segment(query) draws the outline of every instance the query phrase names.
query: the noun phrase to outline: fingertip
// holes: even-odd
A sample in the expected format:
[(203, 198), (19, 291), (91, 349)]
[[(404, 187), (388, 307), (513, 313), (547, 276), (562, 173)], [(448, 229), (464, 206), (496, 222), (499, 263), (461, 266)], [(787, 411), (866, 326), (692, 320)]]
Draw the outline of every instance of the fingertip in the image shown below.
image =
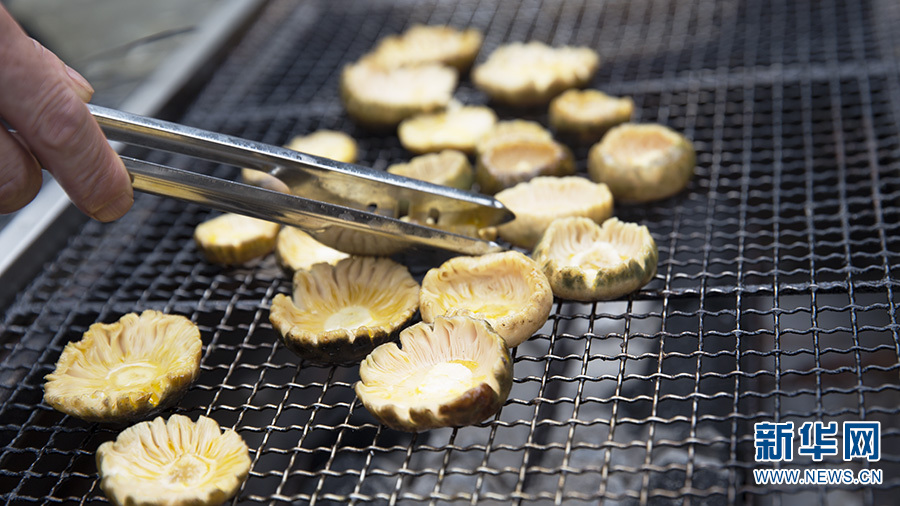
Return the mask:
[(128, 190), (117, 195), (105, 203), (101, 204), (99, 208), (88, 214), (93, 218), (102, 222), (108, 222), (113, 221), (123, 216), (130, 209), (133, 204), (133, 194), (130, 188)]
[(90, 199), (90, 208), (85, 210), (90, 217), (102, 222), (107, 222), (115, 220), (123, 216), (131, 207), (134, 201), (133, 189), (130, 176), (121, 158), (110, 149), (105, 154), (112, 153), (112, 156), (105, 157), (108, 164), (97, 184), (102, 188), (102, 192), (94, 192), (93, 198)]
[(91, 99), (94, 93), (94, 89), (86, 79), (82, 75), (72, 68), (67, 65), (63, 64), (65, 68), (66, 73), (74, 85), (73, 88), (76, 93), (83, 102), (88, 103)]

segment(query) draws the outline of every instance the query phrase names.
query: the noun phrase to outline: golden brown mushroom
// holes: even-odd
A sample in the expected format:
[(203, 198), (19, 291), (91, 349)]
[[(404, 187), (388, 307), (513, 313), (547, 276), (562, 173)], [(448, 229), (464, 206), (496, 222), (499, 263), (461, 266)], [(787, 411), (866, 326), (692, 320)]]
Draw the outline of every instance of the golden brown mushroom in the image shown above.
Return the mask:
[(233, 213), (226, 213), (206, 221), (196, 227), (194, 234), (195, 243), (208, 260), (215, 263), (231, 265), (244, 263), (268, 254), (274, 249), (280, 225), (275, 223)]
[(564, 92), (551, 101), (549, 109), (549, 121), (551, 125), (557, 132), (572, 135), (583, 141), (596, 141), (611, 127), (630, 120), (634, 109), (634, 101), (628, 97), (619, 98), (610, 96), (598, 90), (578, 90), (572, 89)]
[(408, 163), (395, 164), (388, 167), (387, 172), (440, 185), (453, 187), (461, 189), (467, 189), (471, 188), (474, 177), (473, 169), (467, 157), (462, 152), (454, 150), (446, 150), (439, 153), (432, 153), (412, 158)]
[[(358, 154), (358, 147), (356, 141), (350, 136), (340, 131), (326, 130), (318, 130), (308, 135), (296, 136), (290, 140), (285, 147), (292, 150), (348, 163), (356, 163)], [(280, 180), (265, 172), (244, 167), (242, 171), (242, 180), (247, 184), (285, 193), (290, 193), (290, 189)]]
[(534, 139), (540, 141), (549, 140), (553, 139), (551, 132), (538, 123), (533, 121), (518, 119), (506, 120), (497, 122), (493, 127), (482, 135), (476, 144), (476, 153), (481, 153), (487, 150), (493, 142), (507, 142), (513, 140), (527, 140)]
[(349, 135), (343, 132), (330, 130), (318, 130), (308, 135), (293, 137), (285, 147), (292, 150), (348, 163), (356, 163), (358, 155), (358, 149), (357, 142)]
[(679, 133), (665, 126), (654, 124), (636, 124), (626, 123), (613, 128), (589, 152), (588, 169), (590, 176), (594, 181), (606, 183), (617, 200), (644, 202), (662, 199), (673, 195), (685, 188), (693, 175), (697, 156), (691, 142)]
[(291, 272), (309, 268), (314, 264), (322, 262), (333, 264), (350, 255), (329, 247), (317, 241), (307, 233), (295, 227), (283, 227), (278, 233), (275, 250), (278, 263)]
[(200, 415), (196, 423), (184, 416), (175, 414), (166, 421), (161, 417), (129, 427), (119, 434), (115, 441), (107, 441), (98, 447), (96, 459), (101, 488), (112, 503), (117, 506), (217, 506), (234, 496), (249, 474), (251, 462), (247, 445), (235, 431), (227, 429), (223, 432), (214, 420)]
[(482, 192), (492, 194), (539, 176), (562, 176), (574, 174), (575, 168), (572, 152), (565, 146), (553, 140), (513, 138), (492, 141), (478, 154), (475, 178)]
[(549, 227), (532, 254), (548, 278), (556, 296), (569, 300), (590, 301), (615, 299), (639, 289), (650, 281), (656, 275), (658, 258), (657, 246), (646, 227), (612, 218), (600, 225), (582, 216), (557, 219)]
[(432, 322), (439, 316), (467, 315), (487, 320), (504, 339), (509, 347), (517, 346), (529, 338), (547, 321), (552, 307), (553, 296), (549, 281), (535, 262), (520, 252), (511, 251), (484, 255), (479, 257), (453, 257), (437, 268), (429, 270), (424, 277), (420, 294), (420, 308), (423, 321)]
[(145, 310), (140, 316), (135, 313), (126, 314), (117, 322), (110, 324), (96, 323), (91, 326), (80, 341), (67, 343), (57, 363), (54, 372), (47, 375), (44, 387), (44, 401), (59, 411), (84, 420), (99, 422), (121, 422), (144, 417), (169, 405), (179, 398), (199, 374), (202, 343), (197, 326), (183, 316), (169, 315), (153, 310)]
[(581, 177), (569, 176), (567, 177), (538, 177), (497, 193), (495, 197), (515, 214), (515, 219), (499, 226), (498, 231), (502, 238), (517, 246), (525, 248), (533, 248), (540, 239), (551, 222), (557, 218), (571, 216), (583, 216), (599, 223), (612, 216), (613, 204), (612, 195), (605, 184), (597, 184)]
[(498, 47), (483, 64), (476, 66), (472, 72), (472, 78), (476, 86), (486, 92), (493, 100), (515, 106), (523, 106), (544, 104), (566, 89), (582, 87), (592, 79), (599, 65), (599, 58), (596, 52), (586, 47), (551, 47), (536, 40), (525, 43), (515, 42)]
[(441, 112), (414, 116), (401, 122), (398, 128), (398, 135), (403, 146), (410, 151), (417, 153), (437, 152), (448, 149), (458, 150), (469, 154), (473, 153), (478, 140), (496, 124), (497, 116), (490, 108), (482, 106), (460, 106)]
[(448, 26), (433, 26), (416, 24), (400, 35), (391, 35), (382, 39), (371, 53), (364, 58), (384, 67), (409, 66), (437, 63), (456, 68), (459, 72), (465, 72), (471, 65), (480, 49), (483, 38), (481, 32), (475, 29), (458, 30)]
[(503, 339), (483, 320), (460, 316), (449, 318), (437, 317), (432, 324), (420, 323), (406, 329), (399, 335), (402, 349), (393, 343), (384, 344), (375, 349), (360, 365), (360, 381), (355, 386), (357, 394), (368, 411), (382, 423), (397, 430), (418, 431), (441, 427), (455, 427), (475, 424), (496, 413), (507, 399), (512, 383), (512, 361)]
[(405, 267), (387, 258), (363, 257), (350, 257), (333, 264), (319, 263), (306, 270), (298, 270), (293, 277), (293, 297), (277, 294), (270, 308), (270, 321), (282, 336), (285, 346), (305, 359), (327, 363), (345, 363), (358, 361), (378, 345), (390, 339), (399, 328), (412, 318), (418, 307), (418, 285)]
[(437, 64), (428, 64), (404, 67), (384, 67), (365, 60), (345, 66), (341, 76), (341, 96), (348, 114), (355, 120), (363, 125), (375, 128), (394, 127), (403, 120), (418, 114), (427, 113), (443, 110), (449, 103), (457, 83), (457, 72), (452, 68)]

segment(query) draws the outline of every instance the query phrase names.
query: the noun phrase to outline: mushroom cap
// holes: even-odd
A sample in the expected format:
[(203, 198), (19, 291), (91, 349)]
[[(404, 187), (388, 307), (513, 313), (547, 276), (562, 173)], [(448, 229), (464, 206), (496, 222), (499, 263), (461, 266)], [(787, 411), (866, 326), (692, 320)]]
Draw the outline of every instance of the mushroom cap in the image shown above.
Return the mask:
[(453, 149), (473, 154), (477, 141), (497, 123), (497, 116), (490, 108), (483, 106), (460, 106), (450, 108), (446, 111), (419, 115), (403, 120), (398, 127), (398, 135), (403, 146), (410, 151), (417, 153), (437, 152), (447, 149)]
[(467, 157), (462, 152), (455, 150), (446, 150), (439, 153), (433, 153), (414, 157), (408, 163), (395, 164), (388, 167), (387, 172), (440, 185), (464, 189), (470, 189), (474, 178), (474, 171)]
[(497, 193), (495, 197), (516, 215), (515, 219), (497, 227), (500, 236), (514, 245), (525, 248), (533, 248), (540, 239), (551, 222), (559, 217), (582, 216), (599, 223), (612, 216), (613, 206), (612, 194), (604, 183), (594, 183), (582, 177), (569, 176), (565, 177), (538, 177)]
[(80, 341), (67, 343), (57, 363), (54, 372), (45, 376), (44, 401), (59, 411), (87, 421), (100, 422), (122, 422), (147, 416), (171, 404), (183, 394), (199, 374), (202, 344), (199, 328), (184, 316), (166, 314), (152, 310), (145, 310), (140, 316), (131, 312), (112, 324), (94, 323), (84, 334)]
[(483, 39), (481, 32), (474, 28), (459, 30), (452, 27), (415, 24), (402, 34), (385, 36), (365, 58), (378, 65), (386, 67), (411, 66), (433, 63), (439, 63), (453, 67), (462, 73), (469, 68), (480, 50)]
[(101, 488), (112, 503), (118, 506), (212, 506), (221, 504), (236, 494), (249, 473), (251, 462), (247, 445), (235, 431), (227, 428), (224, 432), (214, 420), (201, 415), (195, 424), (187, 417), (175, 414), (166, 421), (161, 417), (134, 425), (121, 432), (114, 441), (103, 442), (97, 450), (96, 459)]
[(579, 217), (559, 218), (552, 222), (533, 252), (533, 257), (539, 264), (548, 278), (556, 296), (569, 300), (590, 301), (615, 299), (639, 289), (650, 281), (657, 273), (658, 253), (657, 246), (646, 226), (623, 222), (615, 218), (608, 219), (601, 225), (587, 218)]
[(349, 256), (348, 254), (329, 247), (317, 241), (307, 233), (295, 227), (286, 227), (279, 231), (276, 242), (275, 254), (279, 264), (291, 272), (308, 268), (317, 263), (323, 262), (333, 264)]
[(285, 346), (306, 360), (328, 363), (345, 363), (358, 361), (378, 345), (390, 339), (398, 329), (410, 320), (418, 308), (418, 285), (404, 266), (386, 258), (364, 257), (350, 257), (333, 264), (319, 263), (306, 270), (299, 270), (294, 273), (292, 298), (279, 293), (274, 297), (270, 310), (270, 321), (282, 336)]
[(481, 136), (476, 145), (476, 153), (479, 154), (488, 149), (493, 142), (504, 142), (512, 140), (521, 140), (536, 139), (540, 141), (553, 139), (551, 132), (538, 123), (533, 121), (518, 119), (510, 120), (498, 121), (494, 126)]
[(588, 168), (589, 175), (594, 181), (606, 183), (617, 200), (644, 202), (662, 199), (673, 195), (685, 188), (693, 175), (696, 163), (696, 153), (690, 141), (679, 133), (663, 125), (626, 123), (610, 129), (600, 142), (594, 145), (589, 151)]
[(618, 98), (610, 96), (598, 90), (583, 90), (569, 89), (553, 99), (550, 104), (549, 111), (549, 121), (552, 127), (558, 132), (573, 134), (581, 140), (598, 140), (606, 130), (616, 125), (630, 120), (634, 109), (634, 101), (629, 97)]
[(348, 228), (332, 226), (315, 232), (314, 239), (326, 246), (350, 255), (363, 256), (391, 256), (405, 249), (408, 245), (403, 241), (399, 241), (394, 237), (373, 234), (365, 231), (361, 231)]
[(538, 176), (562, 176), (575, 174), (574, 158), (569, 148), (551, 139), (541, 139), (536, 138), (511, 138), (492, 140), (477, 157), (475, 179), (478, 183), (482, 192), (493, 194), (501, 190), (532, 179)]
[(503, 45), (494, 50), (485, 62), (475, 67), (472, 72), (472, 79), (476, 86), (488, 94), (493, 100), (515, 106), (523, 106), (543, 104), (566, 89), (585, 86), (592, 78), (599, 66), (599, 55), (591, 48), (566, 46), (555, 48), (537, 41), (531, 41), (526, 43), (517, 42)]
[(284, 147), (292, 150), (348, 163), (356, 163), (358, 155), (358, 149), (357, 142), (349, 135), (343, 132), (323, 129), (307, 135), (293, 137)]
[(507, 399), (512, 384), (513, 370), (512, 361), (503, 339), (483, 320), (463, 316), (449, 317), (437, 317), (432, 324), (421, 322), (400, 332), (401, 349), (394, 343), (383, 344), (374, 350), (360, 365), (360, 381), (354, 387), (365, 408), (380, 422), (396, 430), (417, 431), (441, 427), (456, 427), (478, 423), (496, 413)]
[(210, 262), (230, 265), (243, 263), (268, 254), (274, 249), (277, 235), (280, 228), (279, 224), (233, 213), (226, 213), (199, 224), (194, 230), (194, 239), (198, 247)]
[(529, 338), (547, 321), (552, 307), (553, 295), (549, 282), (537, 263), (519, 252), (510, 251), (473, 257), (460, 256), (452, 258), (437, 268), (429, 270), (424, 277), (420, 294), (420, 309), (423, 322), (432, 322), (439, 316), (466, 315), (485, 319), (504, 339), (509, 347), (517, 346)]
[(278, 192), (291, 194), (291, 190), (283, 181), (276, 177), (265, 171), (249, 168), (241, 168), (241, 182), (245, 184), (251, 185)]
[(340, 86), (343, 103), (349, 115), (355, 120), (363, 125), (375, 128), (394, 127), (403, 120), (417, 114), (427, 113), (443, 110), (450, 101), (458, 79), (457, 72), (453, 68), (435, 64), (387, 68), (363, 60), (345, 66), (342, 72)]

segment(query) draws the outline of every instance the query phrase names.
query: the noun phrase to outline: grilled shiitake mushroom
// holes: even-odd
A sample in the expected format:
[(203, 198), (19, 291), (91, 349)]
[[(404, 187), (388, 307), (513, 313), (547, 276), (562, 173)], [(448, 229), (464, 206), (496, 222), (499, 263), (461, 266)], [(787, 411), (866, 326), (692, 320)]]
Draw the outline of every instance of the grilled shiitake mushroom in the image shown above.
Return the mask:
[(613, 204), (612, 195), (606, 185), (594, 183), (582, 177), (569, 176), (567, 177), (538, 177), (497, 193), (495, 197), (515, 214), (515, 219), (497, 227), (500, 236), (514, 245), (526, 248), (534, 248), (552, 221), (561, 217), (574, 216), (583, 216), (599, 223), (612, 216)]
[(654, 124), (636, 124), (626, 123), (613, 128), (589, 151), (588, 172), (593, 181), (606, 183), (617, 200), (644, 202), (662, 199), (673, 195), (685, 188), (693, 175), (696, 162), (695, 150), (690, 141), (679, 133), (665, 126)]
[(341, 96), (345, 107), (349, 115), (360, 124), (377, 129), (394, 127), (403, 120), (418, 114), (434, 112), (445, 109), (449, 103), (457, 83), (457, 73), (455, 69), (438, 64), (425, 64), (416, 66), (390, 67), (381, 66), (365, 59), (345, 66), (341, 76)]
[(454, 150), (446, 150), (439, 153), (432, 153), (412, 158), (409, 162), (389, 166), (387, 172), (440, 185), (453, 187), (465, 190), (471, 188), (474, 177), (473, 169), (467, 157), (462, 152)]
[(559, 133), (572, 136), (581, 141), (597, 141), (609, 129), (614, 126), (630, 120), (634, 109), (634, 101), (628, 97), (619, 98), (610, 96), (598, 90), (578, 90), (572, 89), (564, 92), (551, 101), (549, 109), (549, 124)]
[(532, 255), (548, 278), (556, 296), (566, 299), (584, 301), (608, 300), (617, 298), (637, 290), (652, 280), (657, 271), (658, 253), (657, 246), (646, 227), (612, 218), (600, 225), (582, 216), (557, 219), (551, 223)]
[(402, 144), (406, 149), (416, 153), (437, 152), (448, 149), (458, 150), (470, 154), (474, 152), (476, 144), (481, 137), (494, 127), (497, 121), (497, 116), (490, 108), (482, 106), (459, 106), (449, 108), (445, 111), (414, 116), (401, 122), (398, 128), (398, 135)]
[(515, 42), (498, 47), (483, 64), (476, 66), (472, 72), (472, 78), (476, 86), (484, 91), (495, 101), (514, 106), (526, 106), (544, 104), (563, 91), (572, 88), (583, 87), (591, 80), (599, 66), (599, 57), (594, 50), (584, 47), (551, 47), (541, 42), (532, 41), (525, 43)]
[[(299, 152), (327, 158), (348, 163), (356, 163), (358, 154), (358, 147), (356, 141), (346, 133), (330, 130), (318, 130), (308, 135), (294, 136), (285, 147)], [(279, 179), (265, 172), (247, 168), (243, 168), (241, 174), (244, 183), (290, 194), (290, 189)]]
[(465, 315), (485, 319), (504, 339), (508, 347), (516, 347), (534, 334), (548, 319), (553, 300), (552, 290), (546, 277), (536, 262), (519, 252), (511, 251), (484, 255), (479, 257), (453, 257), (437, 268), (429, 270), (424, 277), (420, 294), (420, 308), (423, 321), (432, 322), (440, 315)]
[(322, 262), (334, 264), (340, 260), (348, 257), (349, 255), (320, 243), (307, 233), (295, 227), (285, 226), (278, 232), (275, 251), (277, 259), (280, 265), (291, 272), (309, 268), (314, 264)]
[(117, 506), (217, 506), (234, 496), (249, 474), (251, 462), (247, 445), (235, 431), (227, 429), (223, 432), (218, 424), (208, 417), (200, 416), (195, 424), (186, 416), (174, 414), (167, 421), (160, 417), (131, 426), (119, 434), (115, 441), (107, 441), (98, 448), (96, 458), (101, 488), (111, 502)]
[(365, 257), (350, 257), (333, 264), (319, 263), (306, 270), (299, 270), (294, 274), (292, 298), (279, 293), (273, 300), (270, 311), (270, 321), (282, 336), (285, 346), (303, 358), (322, 363), (346, 363), (358, 361), (380, 344), (390, 339), (414, 314), (418, 307), (418, 285), (405, 267), (387, 258)]
[(185, 317), (147, 310), (139, 315), (132, 313), (126, 314), (117, 322), (109, 324), (98, 323), (91, 325), (80, 341), (67, 343), (57, 363), (54, 372), (46, 376), (43, 401), (59, 411), (84, 420), (98, 422), (122, 422), (145, 417), (169, 405), (178, 399), (199, 374), (202, 343), (198, 327)]
[(211, 262), (229, 265), (244, 263), (266, 255), (274, 249), (280, 225), (278, 224), (238, 214), (226, 213), (206, 221), (197, 226), (194, 233), (195, 243), (207, 259)]
[(382, 423), (397, 430), (418, 431), (441, 427), (455, 427), (475, 424), (496, 413), (507, 399), (512, 383), (513, 370), (512, 361), (503, 339), (483, 320), (460, 316), (449, 318), (437, 317), (432, 324), (420, 323), (406, 329), (400, 335), (401, 349), (394, 343), (383, 344), (377, 348), (360, 364), (360, 380), (355, 387), (358, 396), (369, 412)]
[(465, 72), (471, 65), (480, 50), (483, 38), (481, 32), (473, 28), (458, 30), (452, 27), (415, 24), (402, 34), (385, 36), (365, 58), (370, 61), (384, 67), (414, 66), (431, 63), (438, 63), (452, 67), (461, 72)]

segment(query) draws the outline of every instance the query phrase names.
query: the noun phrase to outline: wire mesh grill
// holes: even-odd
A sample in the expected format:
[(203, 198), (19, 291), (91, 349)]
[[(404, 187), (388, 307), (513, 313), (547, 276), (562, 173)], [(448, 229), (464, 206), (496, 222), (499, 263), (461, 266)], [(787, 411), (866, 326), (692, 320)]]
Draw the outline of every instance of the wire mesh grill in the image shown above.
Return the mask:
[[(270, 258), (245, 268), (221, 268), (202, 261), (191, 240), (194, 225), (210, 216), (208, 210), (142, 195), (131, 213), (115, 224), (88, 223), (7, 309), (0, 328), (0, 495), (9, 504), (91, 504), (104, 502), (93, 459), (98, 444), (114, 438), (118, 430), (62, 416), (41, 402), (43, 380), (67, 342), (77, 340), (90, 324), (149, 308), (186, 315), (199, 325), (205, 342), (201, 376), (172, 412), (211, 416), (224, 427), (234, 427), (250, 446), (253, 468), (235, 503), (564, 504), (676, 504), (893, 503), (900, 484), (900, 342), (897, 317), (900, 238), (900, 72), (896, 61), (900, 38), (900, 6), (891, 1), (558, 1), (366, 2), (274, 1), (181, 117), (185, 123), (276, 144), (322, 127), (343, 130), (359, 139), (362, 162), (378, 168), (409, 158), (395, 137), (360, 131), (344, 115), (336, 92), (340, 66), (361, 56), (380, 38), (417, 22), (482, 28), (486, 38), (480, 59), (502, 42), (535, 39), (554, 44), (590, 45), (600, 52), (603, 65), (593, 85), (612, 94), (634, 96), (637, 120), (665, 123), (693, 139), (698, 149), (697, 178), (677, 197), (648, 205), (616, 205), (619, 218), (648, 225), (660, 248), (659, 274), (645, 289), (622, 301), (581, 304), (557, 300), (547, 325), (514, 352), (514, 387), (501, 413), (477, 426), (407, 434), (380, 427), (358, 402), (351, 387), (358, 378), (356, 367), (323, 367), (301, 362), (281, 345), (267, 317), (273, 295), (290, 292), (290, 280)], [(883, 485), (797, 486), (757, 485), (754, 481), (754, 422), (881, 421), (881, 462), (795, 459), (789, 466), (883, 469)], [(413, 255), (403, 258), (419, 276), (440, 260)], [(465, 103), (486, 102), (465, 78), (456, 96)], [(544, 111), (499, 110), (500, 117), (546, 120)], [(191, 169), (234, 176), (234, 169), (196, 163)], [(157, 161), (185, 166), (182, 158), (158, 155)], [(575, 149), (581, 172), (585, 170), (586, 148)]]

